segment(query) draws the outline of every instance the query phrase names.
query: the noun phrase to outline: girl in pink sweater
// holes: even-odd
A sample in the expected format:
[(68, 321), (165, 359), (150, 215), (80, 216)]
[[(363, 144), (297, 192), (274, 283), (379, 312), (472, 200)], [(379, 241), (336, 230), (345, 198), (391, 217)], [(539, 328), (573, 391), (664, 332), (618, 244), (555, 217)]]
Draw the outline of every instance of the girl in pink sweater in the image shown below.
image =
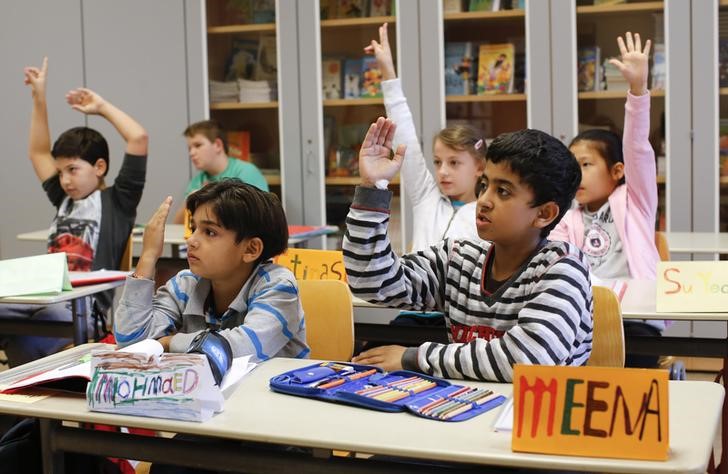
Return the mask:
[[(648, 60), (651, 42), (647, 39), (643, 50), (640, 35), (626, 32), (626, 41), (621, 37), (617, 39), (621, 54), (621, 60), (611, 58), (610, 62), (618, 68), (630, 86), (625, 107), (624, 140), (614, 133), (602, 130), (590, 130), (580, 134), (571, 142), (570, 149), (581, 165), (582, 181), (576, 195), (578, 206), (568, 212), (549, 236), (549, 240), (560, 240), (574, 243), (586, 254), (593, 274), (602, 279), (655, 279), (659, 257), (654, 242), (657, 201), (656, 170), (654, 152), (649, 142), (650, 120), (650, 95), (647, 88)], [(664, 321), (627, 320), (625, 324), (625, 334), (660, 335), (665, 326)], [(637, 356), (627, 353), (626, 366), (655, 366), (658, 358)]]

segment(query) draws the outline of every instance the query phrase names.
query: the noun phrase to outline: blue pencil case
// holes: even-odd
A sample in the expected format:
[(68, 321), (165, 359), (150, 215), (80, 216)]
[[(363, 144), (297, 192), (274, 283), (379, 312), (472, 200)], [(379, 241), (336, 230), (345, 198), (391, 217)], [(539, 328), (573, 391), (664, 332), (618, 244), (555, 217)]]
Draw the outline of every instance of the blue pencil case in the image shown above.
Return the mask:
[(331, 402), (341, 403), (388, 412), (408, 411), (418, 416), (440, 421), (464, 421), (487, 411), (500, 405), (505, 401), (505, 397), (488, 390), (453, 384), (445, 380), (419, 373), (402, 370), (388, 373), (374, 366), (337, 362), (323, 362), (283, 373), (271, 378), (269, 384), (272, 391)]

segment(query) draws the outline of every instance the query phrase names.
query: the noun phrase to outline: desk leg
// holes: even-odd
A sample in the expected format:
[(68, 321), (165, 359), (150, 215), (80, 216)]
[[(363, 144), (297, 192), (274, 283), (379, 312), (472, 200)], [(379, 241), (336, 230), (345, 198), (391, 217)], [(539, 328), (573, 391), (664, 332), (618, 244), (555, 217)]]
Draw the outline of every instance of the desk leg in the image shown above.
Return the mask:
[(87, 324), (88, 310), (85, 297), (73, 299), (72, 302), (72, 313), (73, 323), (74, 345), (79, 345), (88, 342)]
[(40, 419), (40, 430), (43, 470), (44, 474), (62, 473), (65, 472), (64, 459), (64, 453), (60, 451), (55, 450), (53, 444), (54, 434), (61, 425), (61, 422), (57, 420)]

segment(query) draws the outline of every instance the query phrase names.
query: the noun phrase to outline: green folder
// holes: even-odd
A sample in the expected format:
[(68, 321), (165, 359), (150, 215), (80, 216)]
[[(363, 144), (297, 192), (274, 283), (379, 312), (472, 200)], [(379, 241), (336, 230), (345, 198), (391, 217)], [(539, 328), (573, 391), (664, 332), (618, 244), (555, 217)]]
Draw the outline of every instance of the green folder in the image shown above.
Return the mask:
[(65, 290), (72, 290), (67, 264), (66, 253), (61, 252), (42, 255), (4, 260), (0, 260), (0, 297), (48, 294), (58, 294)]

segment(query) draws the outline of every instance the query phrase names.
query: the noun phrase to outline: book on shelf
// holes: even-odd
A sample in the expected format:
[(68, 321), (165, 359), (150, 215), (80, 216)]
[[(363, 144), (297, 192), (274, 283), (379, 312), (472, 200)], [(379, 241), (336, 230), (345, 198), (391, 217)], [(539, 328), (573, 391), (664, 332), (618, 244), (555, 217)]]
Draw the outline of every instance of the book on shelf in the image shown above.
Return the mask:
[(254, 79), (255, 75), (259, 52), (259, 41), (257, 40), (242, 38), (234, 38), (232, 41), (229, 55), (225, 65), (225, 81), (233, 81), (239, 79)]
[(253, 0), (253, 5), (252, 9), (253, 13), (253, 23), (259, 24), (270, 23), (275, 23), (275, 0)]
[(472, 12), (481, 11), (498, 11), (500, 8), (500, 0), (469, 0), (468, 11)]
[(365, 98), (379, 98), (383, 97), (381, 84), (382, 80), (382, 73), (378, 65), (377, 59), (372, 56), (367, 56), (362, 59), (361, 66), (361, 84), (360, 97)]
[(463, 11), (463, 0), (443, 0), (443, 9), (444, 13), (457, 13)]
[(721, 37), (719, 40), (719, 49), (718, 53), (719, 65), (719, 87), (728, 87), (728, 37)]
[(342, 98), (342, 60), (335, 58), (324, 58), (322, 61), (322, 87), (323, 99), (338, 99)]
[(391, 6), (392, 0), (369, 0), (368, 16), (372, 17), (387, 16), (391, 15)]
[(474, 93), (475, 88), (476, 68), (475, 59), (473, 56), (473, 42), (449, 42), (445, 44), (445, 91), (446, 95), (470, 95)]
[(338, 18), (359, 18), (367, 16), (367, 12), (368, 0), (339, 0), (337, 6), (336, 12)]
[(651, 70), (651, 90), (666, 90), (666, 68), (665, 45), (661, 43), (654, 43), (652, 57), (653, 62)]
[(343, 73), (344, 85), (344, 98), (348, 99), (351, 98), (359, 98), (361, 95), (361, 90), (360, 85), (362, 65), (362, 60), (350, 58), (344, 60), (344, 69)]
[(250, 131), (228, 131), (226, 134), (228, 149), (228, 156), (244, 161), (251, 161), (250, 150)]
[(225, 102), (238, 102), (240, 93), (237, 80), (231, 81), (220, 81), (210, 80), (209, 84), (210, 102), (214, 103)]
[(254, 76), (255, 80), (262, 81), (268, 81), (272, 84), (277, 84), (277, 60), (276, 35), (266, 35), (259, 38), (257, 58), (255, 63)]
[(578, 69), (577, 67), (578, 77), (577, 83), (579, 91), (595, 91), (601, 89), (601, 53), (599, 45), (579, 48), (577, 56)]
[(479, 50), (478, 75), (477, 90), (479, 94), (496, 94), (511, 93), (513, 89), (514, 69), (514, 55), (515, 49), (513, 43), (501, 43), (499, 44), (481, 44)]

